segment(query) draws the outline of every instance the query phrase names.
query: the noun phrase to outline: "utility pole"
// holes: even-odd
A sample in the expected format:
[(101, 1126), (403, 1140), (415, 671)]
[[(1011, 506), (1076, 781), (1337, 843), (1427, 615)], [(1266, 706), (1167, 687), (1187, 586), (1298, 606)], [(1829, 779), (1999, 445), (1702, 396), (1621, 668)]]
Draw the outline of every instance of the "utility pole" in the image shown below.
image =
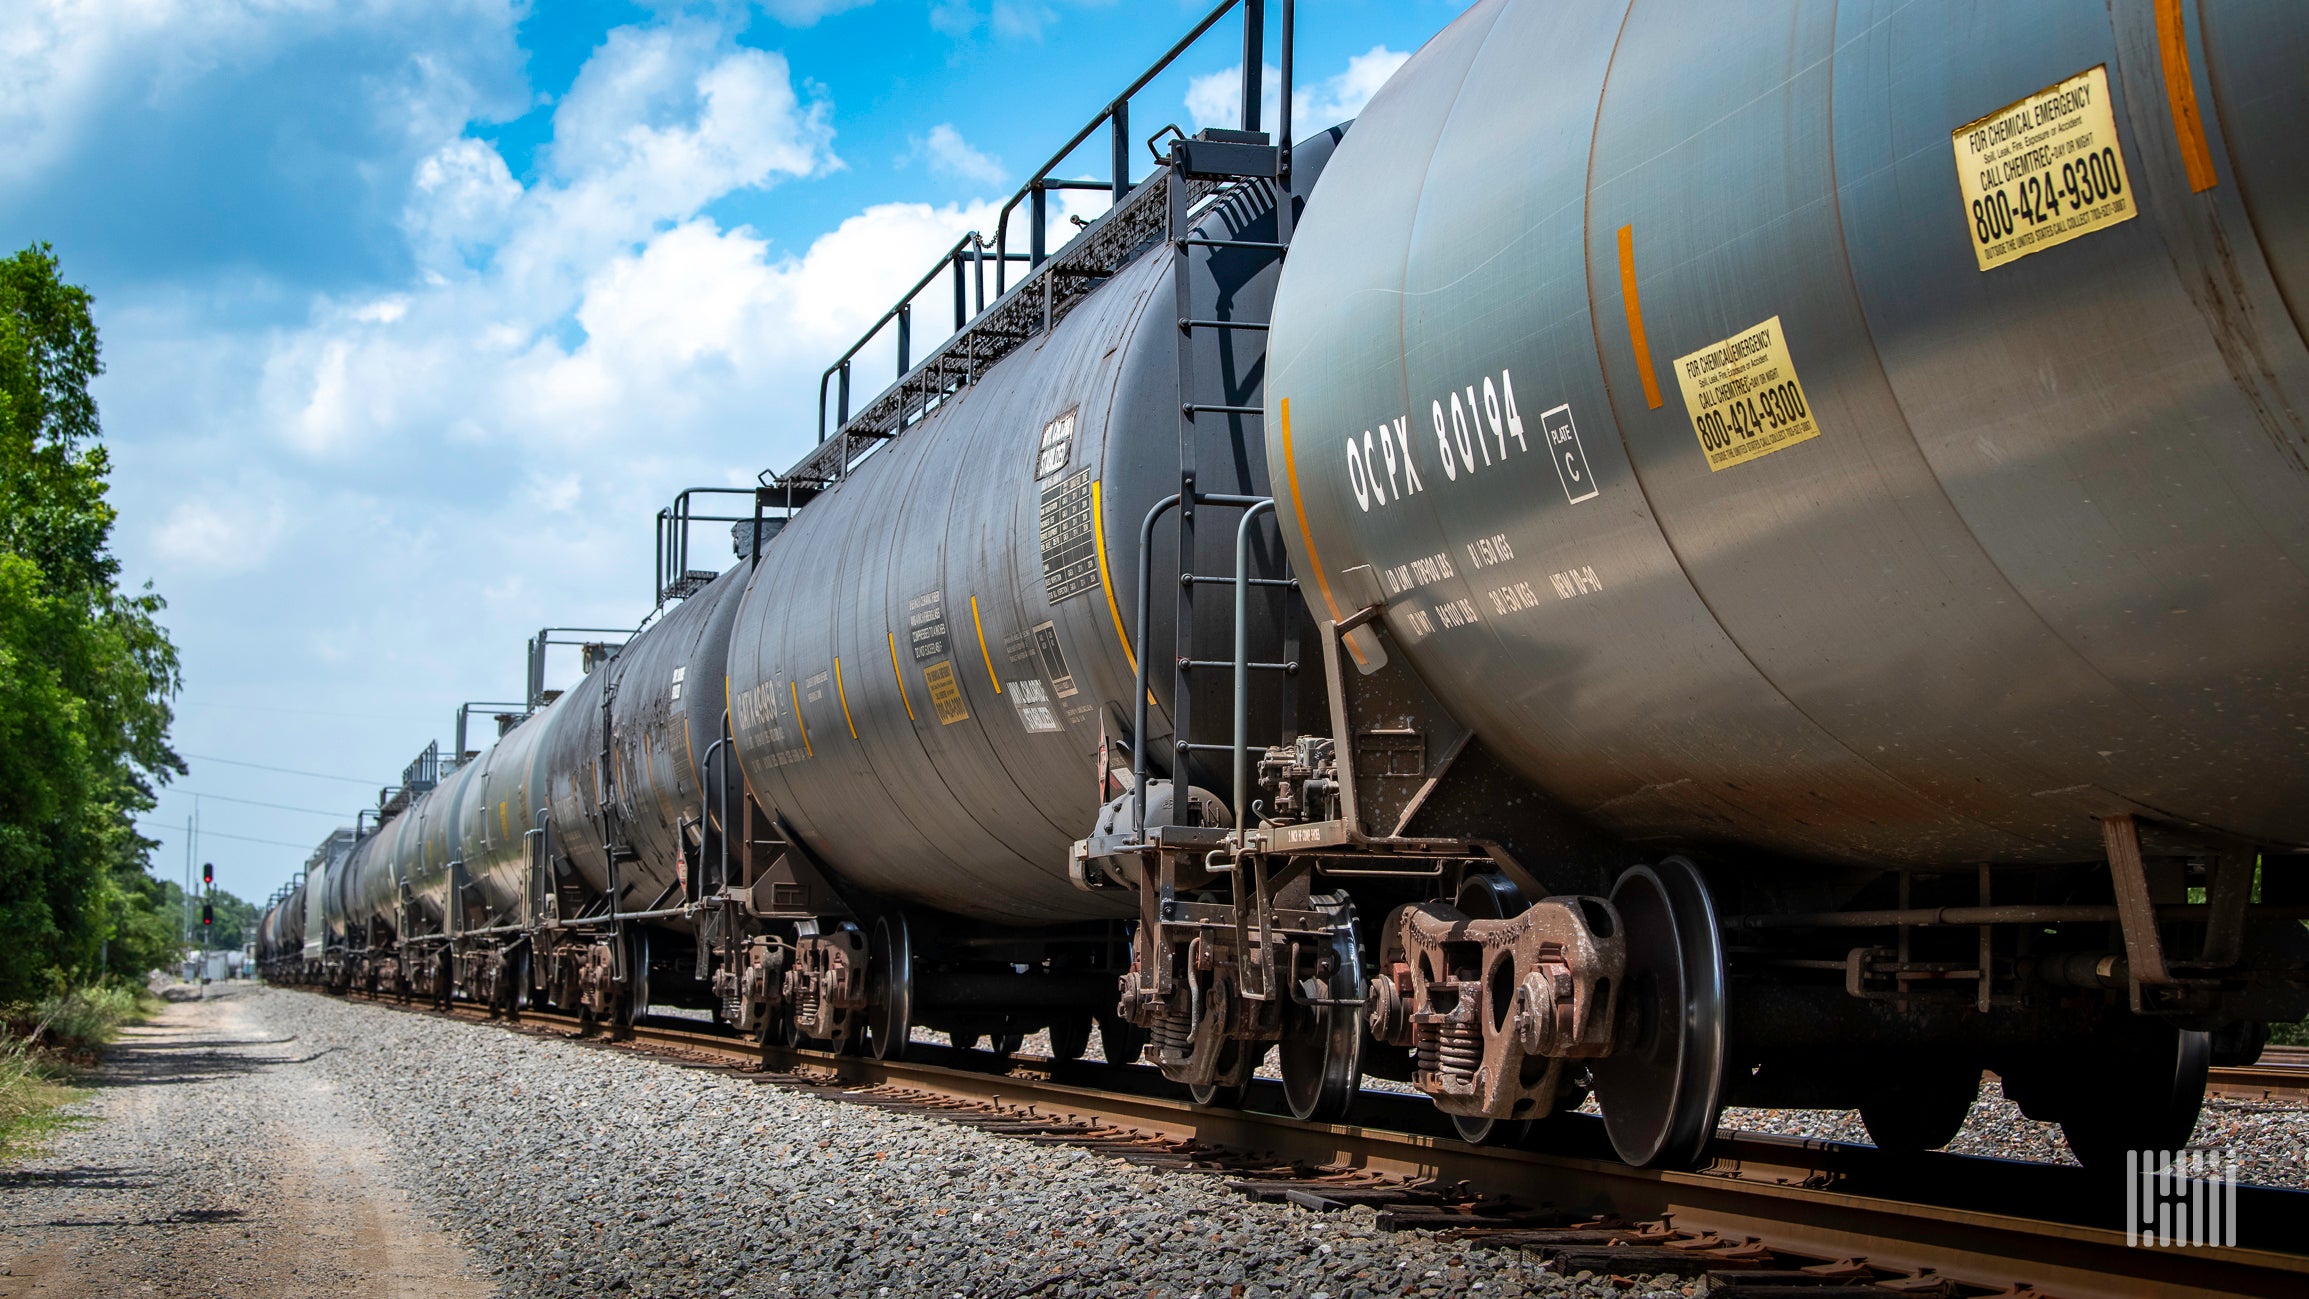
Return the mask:
[(194, 814), (188, 814), (186, 831), (184, 877), (180, 900), (182, 904), (180, 918), (180, 944), (188, 946), (190, 942), (192, 886), (192, 865), (195, 853), (194, 830), (198, 804), (196, 795)]

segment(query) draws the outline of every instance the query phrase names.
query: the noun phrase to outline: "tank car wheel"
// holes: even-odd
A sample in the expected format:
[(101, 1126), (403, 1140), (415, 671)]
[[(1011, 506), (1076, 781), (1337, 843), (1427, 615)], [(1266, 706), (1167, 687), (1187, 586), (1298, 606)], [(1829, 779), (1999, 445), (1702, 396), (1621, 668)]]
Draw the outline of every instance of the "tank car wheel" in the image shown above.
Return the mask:
[(1928, 1061), (1901, 1062), (1908, 1067), (1888, 1068), (1857, 1106), (1872, 1143), (1881, 1151), (1894, 1154), (1916, 1153), (1943, 1148), (1960, 1133), (1980, 1090), (1982, 1071), (1976, 1066)]
[(866, 1045), (874, 1059), (886, 1060), (904, 1059), (909, 1044), (915, 969), (911, 951), (910, 931), (903, 913), (893, 912), (877, 920), (869, 946), (869, 968), (872, 992), (865, 1016)]
[(996, 1035), (990, 1038), (990, 1047), (998, 1057), (1008, 1061), (1024, 1044), (1024, 1034), (1011, 1033)]
[(781, 1005), (763, 1014), (755, 1031), (755, 1040), (762, 1053), (763, 1061), (768, 1064), (771, 1051), (791, 1049), (799, 1042), (799, 1036), (786, 1006)]
[(948, 1035), (951, 1047), (955, 1052), (967, 1052), (976, 1049), (982, 1035), (977, 1032), (950, 1031)]
[(1096, 1016), (1103, 1058), (1109, 1065), (1131, 1065), (1139, 1062), (1149, 1039), (1147, 1031), (1116, 1015), (1102, 1014)]
[(504, 1014), (508, 1023), (517, 1023), (530, 1003), (530, 954), (526, 948), (519, 948), (505, 957), (501, 981)]
[(1348, 1005), (1303, 1006), (1295, 996), (1284, 1003), (1282, 1033), (1277, 1053), (1285, 1101), (1291, 1114), (1300, 1120), (1329, 1123), (1344, 1121), (1360, 1091), (1362, 1047), (1365, 1036), (1363, 957), (1351, 901), (1341, 892), (1311, 899), (1309, 908), (1343, 917), (1346, 923), (1334, 934), (1332, 973), (1321, 981), (1310, 979), (1303, 990), (1322, 998), (1344, 1000)]
[(1053, 1062), (1060, 1063), (1079, 1061), (1087, 1051), (1091, 1032), (1092, 1022), (1089, 1015), (1079, 1012), (1059, 1016), (1047, 1029)]
[(2187, 1145), (2196, 1125), (2206, 1086), (2211, 1053), (2209, 1034), (2153, 1024), (2132, 1050), (2117, 1053), (2104, 1068), (2070, 1082), (2077, 1090), (2065, 1102), (2060, 1124), (2067, 1144), (2080, 1163), (2093, 1170), (2122, 1168), (2127, 1150), (2177, 1150)]
[(1624, 1161), (1639, 1168), (1695, 1165), (1715, 1131), (1725, 1060), (1725, 960), (1712, 899), (1697, 869), (1686, 859), (1671, 856), (1656, 867), (1632, 866), (1615, 884), (1611, 899), (1623, 922), (1627, 967), (1619, 997), (1618, 1050), (1590, 1064), (1595, 1091), (1613, 1147)]
[(1520, 1145), (1529, 1134), (1533, 1125), (1533, 1120), (1504, 1119), (1481, 1115), (1474, 1116), (1454, 1114), (1449, 1116), (1456, 1134), (1463, 1141), (1473, 1145), (1512, 1146)]
[[(1244, 1081), (1232, 1083), (1190, 1084), (1190, 1099), (1198, 1106), (1228, 1109), (1241, 1109), (1249, 1091), (1248, 1069)], [(1235, 1072), (1245, 1045), (1237, 1039), (1228, 1039), (1220, 1049), (1217, 1073), (1222, 1078)]]

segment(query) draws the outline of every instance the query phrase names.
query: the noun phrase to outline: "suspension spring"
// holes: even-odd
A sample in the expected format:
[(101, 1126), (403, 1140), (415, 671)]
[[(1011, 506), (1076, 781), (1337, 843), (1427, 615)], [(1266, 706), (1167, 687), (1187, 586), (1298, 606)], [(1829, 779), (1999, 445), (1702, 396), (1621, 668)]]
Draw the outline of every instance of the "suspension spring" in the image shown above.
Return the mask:
[(1184, 1054), (1191, 1044), (1191, 1029), (1186, 1017), (1174, 1014), (1161, 1016), (1152, 1027), (1151, 1036), (1158, 1053), (1169, 1051)]
[(1443, 1026), (1439, 1038), (1440, 1063), (1443, 1071), (1471, 1078), (1482, 1064), (1483, 1044), (1481, 1033), (1471, 1024), (1450, 1023)]

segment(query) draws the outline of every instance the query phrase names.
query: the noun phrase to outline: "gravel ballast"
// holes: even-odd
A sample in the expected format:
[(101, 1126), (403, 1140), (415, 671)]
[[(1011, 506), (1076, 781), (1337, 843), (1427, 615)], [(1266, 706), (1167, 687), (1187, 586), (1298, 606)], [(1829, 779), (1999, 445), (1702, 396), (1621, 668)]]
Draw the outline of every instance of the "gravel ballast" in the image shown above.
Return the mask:
[(600, 1048), (291, 991), (268, 991), (244, 1001), (251, 1036), (287, 1039), (357, 1127), (389, 1136), (390, 1177), (429, 1222), (442, 1225), (502, 1295), (1148, 1296), (1221, 1298), (1684, 1294), (1684, 1281), (1625, 1288), (1599, 1278), (1561, 1278), (1514, 1251), (1474, 1251), (1418, 1233), (1379, 1231), (1368, 1208), (1330, 1214), (1253, 1202), (1198, 1177), (1165, 1176), (1089, 1152), (1035, 1144)]
[[(1084, 1151), (1029, 1142), (594, 1046), (291, 991), (251, 990), (228, 1001), (171, 1007), (154, 1043), (129, 1045), (126, 1068), (85, 1107), (93, 1122), (0, 1183), (0, 1298), (94, 1294), (374, 1294), (401, 1297), (632, 1295), (1104, 1296), (1221, 1298), (1689, 1294), (1688, 1282), (1556, 1276), (1518, 1252), (1470, 1249), (1416, 1232), (1380, 1232), (1368, 1208), (1328, 1214), (1246, 1200), (1206, 1178), (1163, 1174)], [(2309, 1109), (2213, 1100), (2199, 1138), (2246, 1141), (2253, 1179), (2297, 1186)], [(2057, 1135), (2021, 1119), (1989, 1088), (1958, 1148), (2013, 1157), (2059, 1158)], [(1854, 1121), (1834, 1112), (1734, 1111), (1726, 1126), (1856, 1139)]]

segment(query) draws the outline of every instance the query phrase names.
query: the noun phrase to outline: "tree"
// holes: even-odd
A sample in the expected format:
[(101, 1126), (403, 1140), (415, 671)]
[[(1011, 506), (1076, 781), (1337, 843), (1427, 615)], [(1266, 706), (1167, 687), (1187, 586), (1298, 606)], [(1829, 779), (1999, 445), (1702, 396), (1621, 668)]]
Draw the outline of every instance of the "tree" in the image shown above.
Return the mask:
[(148, 587), (134, 594), (118, 590), (119, 563), (107, 550), (115, 513), (105, 498), (109, 468), (90, 385), (102, 366), (87, 290), (63, 282), (50, 247), (37, 244), (0, 263), (0, 1003), (35, 995), (52, 969), (83, 978), (96, 973), (114, 936), (149, 947), (156, 902), (144, 865), (154, 844), (135, 833), (133, 816), (153, 805), (154, 785), (185, 769), (166, 741), (180, 679), (177, 652), (157, 620), (166, 603)]

